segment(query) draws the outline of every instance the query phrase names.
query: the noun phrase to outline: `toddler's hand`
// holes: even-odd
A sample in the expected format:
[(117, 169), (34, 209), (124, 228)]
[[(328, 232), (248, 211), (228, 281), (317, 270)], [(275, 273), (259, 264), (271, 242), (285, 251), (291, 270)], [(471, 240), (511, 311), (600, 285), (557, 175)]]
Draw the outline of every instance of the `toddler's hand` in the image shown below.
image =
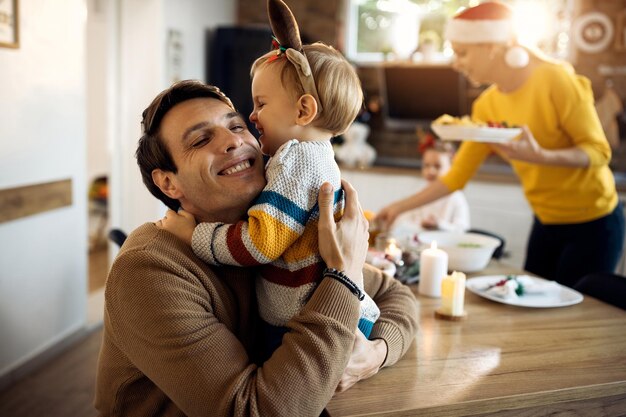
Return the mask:
[(192, 236), (196, 225), (195, 219), (193, 215), (181, 209), (178, 213), (172, 210), (168, 210), (163, 218), (156, 223), (157, 227), (164, 229), (173, 234), (185, 243), (191, 245)]
[(437, 218), (433, 215), (431, 214), (422, 220), (421, 226), (425, 229), (431, 230), (435, 230), (438, 229), (438, 222)]

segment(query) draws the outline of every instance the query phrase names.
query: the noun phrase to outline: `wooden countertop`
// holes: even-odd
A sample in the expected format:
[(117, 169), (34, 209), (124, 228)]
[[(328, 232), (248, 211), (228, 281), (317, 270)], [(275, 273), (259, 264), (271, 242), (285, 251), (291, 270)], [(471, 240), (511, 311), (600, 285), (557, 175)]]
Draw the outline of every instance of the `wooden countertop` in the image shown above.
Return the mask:
[[(434, 311), (441, 301), (417, 295), (416, 285), (411, 285), (419, 303), (420, 325), (417, 337), (405, 356), (392, 367), (382, 369), (376, 376), (360, 382), (346, 392), (336, 395), (326, 408), (332, 416), (448, 416), (485, 415), (498, 412), (498, 416), (534, 416), (573, 412), (577, 415), (626, 415), (626, 311), (586, 296), (582, 303), (568, 307), (539, 309), (517, 307), (490, 301), (467, 291), (465, 305), (468, 316), (465, 321), (453, 322), (434, 318)], [(478, 275), (487, 275), (516, 272), (505, 265), (495, 263)]]
[[(420, 167), (403, 167), (383, 165), (375, 165), (363, 168), (356, 168), (340, 165), (341, 171), (352, 172), (360, 172), (384, 175), (407, 175), (411, 176), (420, 175)], [(501, 183), (520, 184), (519, 180), (513, 173), (511, 169), (505, 166), (501, 166), (498, 171), (490, 172), (479, 172), (474, 175), (473, 180), (492, 182)]]
[[(519, 180), (510, 167), (506, 165), (492, 165), (481, 168), (471, 179), (480, 181), (509, 184), (520, 184)], [(419, 166), (394, 166), (386, 164), (375, 164), (375, 165), (363, 168), (354, 168), (340, 165), (341, 171), (350, 171), (386, 175), (409, 175), (413, 176), (420, 172)], [(626, 193), (626, 174), (613, 172), (616, 182), (616, 188), (619, 194)]]

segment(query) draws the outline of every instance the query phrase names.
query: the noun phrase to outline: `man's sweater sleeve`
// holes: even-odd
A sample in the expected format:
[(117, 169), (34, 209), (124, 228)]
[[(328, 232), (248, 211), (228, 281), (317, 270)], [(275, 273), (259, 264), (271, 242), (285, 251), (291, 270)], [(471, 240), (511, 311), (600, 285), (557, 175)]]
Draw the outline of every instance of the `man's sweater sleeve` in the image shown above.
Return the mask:
[(394, 364), (404, 355), (415, 338), (418, 327), (418, 316), (417, 301), (409, 287), (401, 283), (396, 279), (384, 274), (378, 269), (366, 264), (363, 271), (365, 291), (369, 293), (380, 309), (381, 315), (375, 324), (369, 339), (384, 339), (389, 350), (383, 366), (389, 366)]

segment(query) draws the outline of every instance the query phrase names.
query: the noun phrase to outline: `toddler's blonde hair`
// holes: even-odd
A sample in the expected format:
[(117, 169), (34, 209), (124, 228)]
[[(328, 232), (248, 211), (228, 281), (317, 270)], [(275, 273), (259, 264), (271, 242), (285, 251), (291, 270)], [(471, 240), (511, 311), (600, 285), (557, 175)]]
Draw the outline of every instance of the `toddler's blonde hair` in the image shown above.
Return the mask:
[[(354, 68), (341, 53), (332, 47), (321, 42), (308, 45), (304, 45), (303, 49), (310, 66), (321, 103), (322, 111), (313, 122), (315, 126), (330, 131), (335, 136), (344, 133), (355, 119), (363, 106), (363, 95), (360, 80)], [(281, 65), (281, 79), (287, 89), (294, 94), (296, 99), (306, 93), (299, 80), (295, 67), (284, 57), (272, 61), (268, 61), (271, 57), (276, 55), (276, 51), (272, 51), (255, 60), (251, 68), (252, 78), (257, 70), (268, 65)]]

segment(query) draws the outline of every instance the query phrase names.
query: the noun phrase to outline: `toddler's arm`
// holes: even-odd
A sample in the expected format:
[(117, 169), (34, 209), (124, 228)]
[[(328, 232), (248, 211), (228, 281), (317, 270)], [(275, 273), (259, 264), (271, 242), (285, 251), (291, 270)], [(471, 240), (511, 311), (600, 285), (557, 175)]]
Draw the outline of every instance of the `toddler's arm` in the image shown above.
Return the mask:
[[(317, 250), (316, 227), (307, 227), (311, 218), (317, 211), (317, 196), (319, 188), (323, 182), (328, 181), (336, 188), (340, 188), (340, 174), (335, 162), (331, 145), (292, 141), (283, 146), (269, 162), (266, 173), (268, 183), (253, 205), (248, 211), (248, 219), (231, 225), (219, 223), (200, 223), (193, 232), (192, 247), (196, 255), (208, 263), (216, 265), (223, 264), (239, 266), (252, 266), (271, 263), (277, 260), (300, 238), (305, 240), (311, 255), (315, 254)], [(304, 258), (307, 254), (299, 253), (298, 256)]]

